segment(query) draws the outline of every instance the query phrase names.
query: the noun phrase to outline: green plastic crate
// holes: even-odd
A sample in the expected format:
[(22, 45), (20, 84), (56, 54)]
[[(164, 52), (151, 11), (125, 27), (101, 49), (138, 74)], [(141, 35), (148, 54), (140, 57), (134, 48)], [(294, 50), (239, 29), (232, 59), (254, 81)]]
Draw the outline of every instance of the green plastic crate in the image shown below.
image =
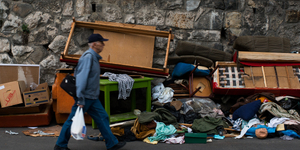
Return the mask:
[(206, 143), (207, 141), (207, 134), (205, 133), (185, 133), (185, 143)]

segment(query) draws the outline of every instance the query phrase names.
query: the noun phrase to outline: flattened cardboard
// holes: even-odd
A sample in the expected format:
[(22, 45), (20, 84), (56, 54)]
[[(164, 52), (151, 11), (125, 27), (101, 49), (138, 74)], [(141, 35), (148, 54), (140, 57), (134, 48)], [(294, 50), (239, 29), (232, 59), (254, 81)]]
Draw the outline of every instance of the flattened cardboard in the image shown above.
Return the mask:
[(47, 83), (41, 83), (43, 84), (39, 84), (37, 88), (35, 90), (31, 91), (24, 91), (23, 94), (24, 99), (25, 107), (38, 105), (41, 104), (49, 103), (49, 98), (50, 93), (49, 88)]
[(19, 64), (18, 64), (0, 64), (0, 73), (1, 71), (0, 78), (0, 84), (1, 84), (14, 81), (23, 81), (26, 83), (24, 84), (28, 86), (32, 83), (39, 84), (40, 74), (40, 66), (38, 65)]
[(15, 81), (6, 83), (0, 85), (0, 95), (1, 107), (3, 108), (23, 103), (22, 93), (25, 89), (26, 88), (25, 83), (24, 81)]

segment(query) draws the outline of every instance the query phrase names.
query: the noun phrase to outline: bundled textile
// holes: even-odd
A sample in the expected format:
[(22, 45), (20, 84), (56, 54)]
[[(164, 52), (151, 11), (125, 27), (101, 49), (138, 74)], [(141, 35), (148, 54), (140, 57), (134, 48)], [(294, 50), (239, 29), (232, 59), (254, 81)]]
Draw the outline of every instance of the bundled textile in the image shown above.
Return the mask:
[(109, 77), (109, 81), (117, 81), (118, 83), (119, 92), (118, 99), (125, 99), (123, 100), (127, 99), (128, 96), (129, 98), (134, 82), (134, 81), (131, 77), (126, 74), (116, 74), (108, 72), (106, 72), (102, 75), (104, 76), (108, 76)]

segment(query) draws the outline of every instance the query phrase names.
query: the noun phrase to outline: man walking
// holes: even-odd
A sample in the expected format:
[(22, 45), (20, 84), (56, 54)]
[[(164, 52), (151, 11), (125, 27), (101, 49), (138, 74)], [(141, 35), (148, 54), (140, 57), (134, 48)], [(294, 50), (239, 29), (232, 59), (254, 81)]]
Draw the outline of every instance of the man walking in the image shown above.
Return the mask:
[(108, 39), (104, 39), (100, 34), (92, 34), (88, 39), (88, 44), (90, 48), (85, 52), (82, 55), (79, 60), (76, 68), (74, 73), (76, 80), (76, 93), (77, 97), (74, 97), (75, 102), (73, 106), (70, 114), (63, 126), (61, 132), (55, 145), (54, 150), (70, 150), (67, 146), (71, 135), (70, 132), (70, 128), (72, 123), (72, 119), (75, 114), (77, 107), (83, 108), (83, 112), (87, 112), (93, 119), (98, 127), (102, 135), (105, 140), (106, 146), (108, 150), (116, 150), (124, 146), (127, 142), (119, 142), (115, 136), (113, 135), (109, 126), (109, 118), (99, 99), (100, 88), (99, 87), (100, 73), (100, 69), (99, 60), (103, 58), (99, 54), (103, 49), (105, 45), (103, 41), (108, 41)]

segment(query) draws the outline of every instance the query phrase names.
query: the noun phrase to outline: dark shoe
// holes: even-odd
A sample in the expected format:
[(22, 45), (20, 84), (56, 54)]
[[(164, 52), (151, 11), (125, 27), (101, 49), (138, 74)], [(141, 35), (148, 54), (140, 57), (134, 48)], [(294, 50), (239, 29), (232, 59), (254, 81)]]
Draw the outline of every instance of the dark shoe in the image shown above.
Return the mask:
[(121, 148), (126, 145), (126, 142), (119, 142), (119, 143), (115, 145), (111, 148), (107, 149), (110, 150), (117, 150)]
[(100, 137), (98, 136), (88, 136), (86, 137), (90, 140), (97, 141), (103, 141), (104, 139), (101, 135)]
[(223, 136), (224, 129), (223, 126), (217, 126), (216, 128), (219, 135), (222, 136)]
[(55, 145), (54, 150), (71, 150), (69, 148), (65, 147), (61, 147), (57, 145)]

